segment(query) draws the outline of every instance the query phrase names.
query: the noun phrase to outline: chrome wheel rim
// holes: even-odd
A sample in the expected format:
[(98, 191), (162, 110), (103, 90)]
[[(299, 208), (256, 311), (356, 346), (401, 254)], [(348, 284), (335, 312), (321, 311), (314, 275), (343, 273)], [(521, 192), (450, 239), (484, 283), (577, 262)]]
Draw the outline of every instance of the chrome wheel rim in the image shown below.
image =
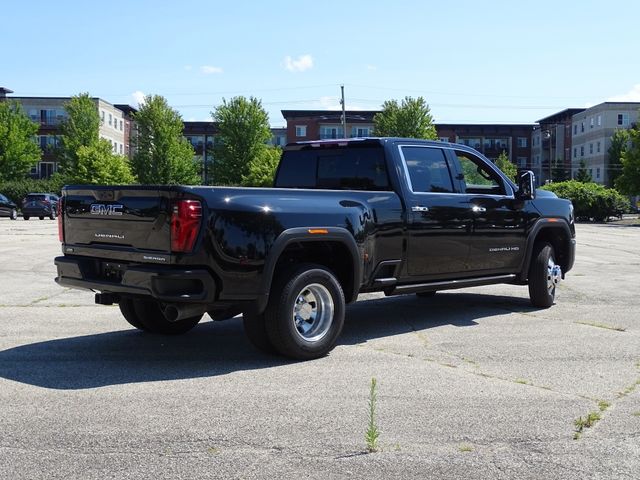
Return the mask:
[(325, 286), (316, 283), (308, 285), (301, 289), (296, 297), (292, 312), (292, 318), (294, 327), (298, 335), (305, 341), (314, 342), (321, 340), (328, 332), (332, 324), (334, 313), (334, 305), (332, 297), (329, 291)]
[(561, 282), (562, 274), (560, 266), (556, 264), (553, 258), (549, 257), (548, 261), (547, 270), (547, 289), (550, 295), (554, 295), (556, 286)]

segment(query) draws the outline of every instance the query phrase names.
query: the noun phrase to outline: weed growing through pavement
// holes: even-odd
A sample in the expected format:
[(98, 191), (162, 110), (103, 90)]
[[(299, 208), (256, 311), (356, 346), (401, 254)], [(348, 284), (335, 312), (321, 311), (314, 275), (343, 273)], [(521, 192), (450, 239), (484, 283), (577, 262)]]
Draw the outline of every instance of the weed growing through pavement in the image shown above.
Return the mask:
[(573, 439), (578, 439), (585, 429), (594, 426), (601, 418), (600, 412), (589, 412), (585, 418), (580, 417), (574, 421), (576, 429)]
[(598, 403), (598, 404), (600, 411), (604, 412), (606, 410), (611, 406), (610, 402), (608, 402), (604, 400), (600, 400)]
[(368, 452), (372, 453), (378, 451), (378, 440), (380, 432), (376, 423), (377, 390), (377, 382), (375, 378), (371, 378), (368, 406), (368, 427), (365, 436), (366, 443)]

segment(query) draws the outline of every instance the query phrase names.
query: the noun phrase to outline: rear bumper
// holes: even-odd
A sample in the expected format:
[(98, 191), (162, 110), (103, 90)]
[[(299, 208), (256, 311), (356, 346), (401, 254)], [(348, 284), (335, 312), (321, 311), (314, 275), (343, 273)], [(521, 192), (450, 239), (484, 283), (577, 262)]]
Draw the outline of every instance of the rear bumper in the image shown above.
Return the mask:
[(55, 280), (61, 286), (127, 295), (149, 296), (164, 302), (214, 303), (216, 295), (216, 284), (214, 279), (208, 271), (203, 269), (170, 268), (165, 266), (116, 263), (85, 257), (62, 256), (55, 258), (54, 262), (57, 268), (57, 276)]

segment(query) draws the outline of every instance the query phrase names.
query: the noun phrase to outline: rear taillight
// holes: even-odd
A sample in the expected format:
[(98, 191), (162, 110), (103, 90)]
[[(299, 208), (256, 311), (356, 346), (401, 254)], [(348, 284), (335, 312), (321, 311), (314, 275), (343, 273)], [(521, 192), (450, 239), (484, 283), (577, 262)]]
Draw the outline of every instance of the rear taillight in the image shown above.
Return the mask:
[(63, 243), (64, 243), (63, 217), (63, 200), (64, 199), (60, 198), (57, 205), (57, 213), (58, 229), (59, 241)]
[(199, 232), (202, 216), (202, 207), (200, 201), (194, 200), (178, 200), (173, 203), (171, 222), (171, 250), (174, 252), (179, 252), (183, 253), (192, 251)]

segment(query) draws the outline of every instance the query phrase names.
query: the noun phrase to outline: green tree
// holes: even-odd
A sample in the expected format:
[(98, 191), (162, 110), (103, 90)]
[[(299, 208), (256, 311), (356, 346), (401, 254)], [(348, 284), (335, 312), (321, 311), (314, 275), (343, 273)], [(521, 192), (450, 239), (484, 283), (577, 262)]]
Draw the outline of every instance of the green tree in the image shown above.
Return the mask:
[(17, 102), (0, 102), (0, 180), (14, 180), (25, 178), (32, 167), (36, 165), (40, 159), (42, 153), (39, 147), (33, 142), (33, 137), (38, 131), (38, 125), (31, 121)]
[(581, 159), (579, 168), (576, 173), (574, 177), (574, 181), (575, 180), (582, 183), (589, 183), (593, 182), (592, 176), (589, 173), (586, 168), (586, 165), (583, 159), (582, 161)]
[(622, 154), (621, 160), (622, 168), (622, 172), (616, 181), (616, 186), (619, 191), (628, 195), (636, 195), (640, 194), (640, 128), (636, 127), (628, 130), (630, 145)]
[(517, 178), (517, 169), (516, 165), (511, 162), (508, 157), (507, 153), (504, 151), (500, 153), (500, 154), (496, 160), (495, 164), (506, 176), (512, 180), (517, 181), (516, 176)]
[(247, 98), (239, 96), (229, 100), (223, 99), (222, 105), (217, 106), (212, 113), (213, 120), (218, 123), (219, 134), (214, 156), (215, 160), (213, 169), (215, 182), (219, 184), (234, 185), (242, 184), (250, 174), (250, 165), (265, 157), (266, 143), (271, 137), (268, 114), (263, 108), (260, 100), (253, 97)]
[(249, 164), (248, 174), (242, 177), (242, 186), (269, 187), (273, 186), (275, 174), (277, 168), (281, 157), (282, 151), (279, 147), (271, 147), (267, 146), (262, 149), (262, 153), (253, 159)]
[(609, 163), (608, 180), (609, 185), (611, 186), (615, 185), (617, 179), (622, 173), (622, 164), (621, 160), (630, 140), (629, 130), (620, 129), (615, 131), (611, 139), (611, 144), (608, 150)]
[(138, 136), (136, 142), (136, 151), (132, 163), (133, 172), (142, 184), (200, 184), (201, 180), (198, 174), (198, 167), (194, 161), (194, 151), (192, 146), (183, 136), (184, 125), (180, 114), (169, 106), (165, 98), (157, 95), (145, 97), (145, 101), (136, 114), (135, 118), (138, 128)]
[(378, 113), (374, 116), (374, 133), (378, 136), (405, 137), (410, 138), (430, 139), (434, 140), (437, 139), (437, 133), (429, 107), (423, 97), (414, 98), (406, 96), (399, 105), (398, 100), (389, 100), (384, 102), (382, 106), (382, 111)]
[(98, 113), (98, 109), (95, 102), (88, 93), (83, 93), (73, 96), (69, 102), (65, 104), (65, 109), (67, 113), (67, 117), (61, 125), (61, 130), (62, 134), (60, 166), (59, 171), (63, 177), (73, 176), (77, 166), (78, 160), (78, 152), (81, 146), (94, 146), (98, 143), (99, 137), (100, 118)]
[(66, 177), (67, 181), (75, 183), (98, 184), (106, 184), (108, 185), (133, 183), (135, 179), (131, 171), (128, 160), (123, 156), (117, 155), (113, 153), (111, 144), (105, 139), (99, 139), (96, 144), (87, 146), (80, 146), (77, 151), (77, 160), (76, 167), (73, 172), (69, 172)]
[(552, 178), (554, 182), (562, 182), (568, 180), (569, 173), (565, 167), (563, 161), (560, 159), (556, 159), (552, 164)]

